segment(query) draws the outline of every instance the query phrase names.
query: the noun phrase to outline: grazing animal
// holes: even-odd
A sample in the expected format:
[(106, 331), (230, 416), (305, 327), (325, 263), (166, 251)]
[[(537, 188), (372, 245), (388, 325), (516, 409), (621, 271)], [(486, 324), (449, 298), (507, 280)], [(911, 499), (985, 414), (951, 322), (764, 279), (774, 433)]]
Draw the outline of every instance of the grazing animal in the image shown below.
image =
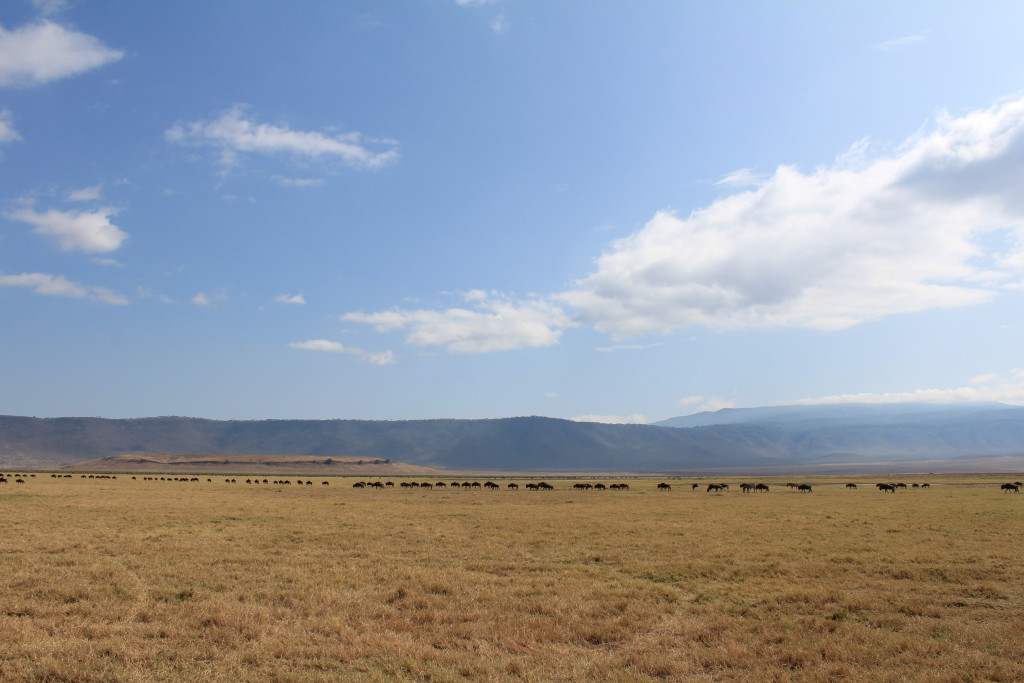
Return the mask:
[(721, 485), (717, 484), (709, 484), (706, 489), (706, 492), (721, 492), (723, 489)]
[(749, 493), (754, 489), (754, 485), (747, 483), (741, 483), (740, 488), (742, 493)]
[(385, 487), (393, 488), (394, 487), (394, 483), (391, 481), (389, 481), (385, 483)]
[[(352, 488), (358, 489), (362, 489), (366, 487), (364, 482), (357, 482), (352, 485)], [(403, 486), (405, 485), (403, 482)]]
[(434, 486), (438, 488), (444, 488), (447, 486), (445, 482), (438, 481), (440, 482), (436, 482)]
[(499, 485), (491, 481), (487, 481), (486, 483), (485, 481), (484, 487), (490, 490), (496, 490), (500, 488)]
[(15, 481), (16, 484), (25, 484), (25, 480), (21, 478), (16, 478)]
[(930, 484), (928, 483), (922, 483), (921, 486), (921, 488), (930, 488)]
[(789, 482), (791, 483), (786, 483), (786, 487), (789, 488), (798, 488), (799, 485), (795, 483), (793, 483)]
[(329, 482), (327, 481), (322, 481), (321, 484), (323, 486), (329, 486)]
[[(1020, 486), (1017, 484), (1010, 483), (1006, 483), (1001, 486), (1001, 490), (1005, 492), (1011, 492), (1020, 493)], [(17, 480), (15, 481), (21, 482), (21, 480)]]
[(539, 489), (538, 485), (534, 483), (528, 483), (524, 486), (527, 490), (536, 491)]
[(430, 483), (428, 482), (424, 482), (420, 484), (420, 487), (423, 488), (432, 489), (433, 487), (434, 486)]
[(755, 492), (769, 492), (770, 490), (768, 485), (761, 483), (760, 483), (755, 486)]
[(537, 485), (539, 490), (553, 490), (556, 488), (552, 485), (548, 484), (545, 482), (539, 482)]
[(662, 482), (657, 485), (657, 489), (660, 491), (670, 491), (672, 487), (670, 486), (672, 485)]
[(888, 491), (888, 492), (896, 493), (896, 485), (890, 484), (886, 484), (882, 483), (877, 485), (880, 491), (884, 492)]
[(606, 486), (605, 485), (601, 483), (596, 483), (598, 484), (594, 484), (594, 489), (597, 490), (606, 490)]
[(698, 489), (700, 485), (696, 483), (693, 483), (692, 486), (691, 490), (694, 491)]
[(509, 483), (508, 485), (507, 483), (507, 488), (511, 490), (518, 490), (519, 486), (515, 483)]
[(801, 492), (808, 492), (808, 493), (812, 492), (812, 486), (807, 484), (802, 484), (798, 485), (797, 490)]
[(856, 483), (847, 483), (845, 487), (848, 489), (854, 489), (858, 488)]

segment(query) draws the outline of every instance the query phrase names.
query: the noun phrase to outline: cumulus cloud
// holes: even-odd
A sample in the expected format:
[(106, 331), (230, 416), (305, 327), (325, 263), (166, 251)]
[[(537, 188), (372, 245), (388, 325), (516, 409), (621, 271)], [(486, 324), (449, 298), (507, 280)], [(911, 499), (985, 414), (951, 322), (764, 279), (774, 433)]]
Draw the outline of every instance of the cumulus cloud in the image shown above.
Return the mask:
[(243, 106), (237, 104), (214, 120), (178, 124), (165, 131), (165, 139), (170, 142), (198, 146), (208, 146), (219, 150), (221, 164), (233, 165), (242, 153), (271, 155), (287, 154), (306, 159), (319, 160), (332, 159), (357, 169), (376, 169), (392, 163), (398, 158), (395, 142), (390, 140), (370, 140), (358, 133), (329, 134), (316, 131), (301, 131), (250, 120)]
[(0, 144), (15, 141), (22, 138), (15, 129), (13, 123), (13, 117), (10, 111), (6, 109), (0, 109)]
[(957, 117), (941, 114), (933, 125), (886, 153), (872, 156), (865, 140), (859, 140), (833, 163), (807, 172), (784, 165), (762, 179), (746, 171), (731, 174), (733, 183), (757, 183), (751, 188), (737, 190), (684, 217), (662, 210), (633, 235), (617, 240), (596, 260), (593, 273), (577, 280), (568, 291), (521, 302), (477, 291), (467, 296), (468, 308), (403, 310), (346, 314), (342, 319), (374, 325), (381, 332), (407, 328), (409, 344), (443, 346), (457, 352), (480, 352), (556, 344), (565, 328), (589, 324), (618, 342), (695, 326), (723, 329), (785, 327), (835, 331), (894, 315), (985, 303), (1004, 290), (1024, 288), (1024, 147), (1024, 96)]
[(409, 329), (406, 343), (420, 346), (439, 345), (459, 353), (477, 353), (531, 347), (549, 346), (557, 343), (564, 328), (571, 326), (572, 322), (562, 308), (548, 302), (537, 300), (516, 301), (494, 293), (489, 294), (476, 290), (463, 295), (472, 308), (451, 308), (442, 311), (398, 309), (374, 313), (353, 312), (342, 316), (342, 320), (373, 325), (380, 332)]
[(0, 275), (0, 287), (19, 287), (28, 289), (35, 293), (40, 295), (82, 299), (114, 305), (124, 305), (128, 303), (127, 299), (104, 287), (83, 285), (69, 280), (61, 276), (43, 273), (23, 273), (16, 275)]
[(571, 421), (612, 424), (646, 424), (648, 421), (645, 415), (637, 414), (623, 416), (615, 415), (584, 415), (571, 418)]
[(306, 300), (302, 294), (290, 295), (286, 295), (282, 294), (274, 297), (273, 300), (278, 303), (293, 305), (299, 305), (306, 304)]
[(53, 209), (41, 213), (29, 208), (23, 208), (6, 214), (8, 218), (28, 223), (35, 226), (34, 232), (55, 238), (60, 249), (64, 251), (80, 251), (88, 253), (102, 253), (116, 251), (127, 238), (127, 234), (110, 222), (110, 217), (116, 213), (116, 209), (108, 208), (80, 212), (70, 211), (66, 212)]
[(874, 403), (878, 404), (914, 402), (943, 404), (950, 403), (981, 402), (998, 402), (1017, 405), (1024, 405), (1024, 368), (1016, 368), (1006, 373), (992, 373), (973, 378), (966, 386), (940, 389), (920, 389), (904, 392), (847, 394), (797, 400), (794, 404), (807, 405), (862, 403)]
[(390, 349), (382, 352), (370, 352), (354, 347), (348, 347), (338, 342), (320, 339), (315, 339), (302, 342), (298, 342), (287, 344), (290, 348), (313, 351), (348, 354), (354, 355), (373, 365), (390, 365), (396, 362), (394, 354)]
[(67, 29), (47, 19), (12, 30), (0, 26), (0, 86), (25, 86), (42, 84), (88, 71), (120, 59), (124, 53), (107, 47), (95, 37)]
[(845, 160), (807, 173), (782, 165), (756, 188), (727, 196), (685, 217), (660, 211), (637, 233), (617, 241), (596, 260), (596, 272), (575, 282), (575, 288), (556, 298), (575, 308), (577, 321), (590, 324), (620, 340), (697, 325), (721, 328), (784, 326), (833, 331), (890, 315), (986, 302), (1024, 269), (1024, 133), (1024, 99), (1018, 99), (960, 117), (941, 116), (933, 131), (912, 137), (894, 153), (851, 167)]

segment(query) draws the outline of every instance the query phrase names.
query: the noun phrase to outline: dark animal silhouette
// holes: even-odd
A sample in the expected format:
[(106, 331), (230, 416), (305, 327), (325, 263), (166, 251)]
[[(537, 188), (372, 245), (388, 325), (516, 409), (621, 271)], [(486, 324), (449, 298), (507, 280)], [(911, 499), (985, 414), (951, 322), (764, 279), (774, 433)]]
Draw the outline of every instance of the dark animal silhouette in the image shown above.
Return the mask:
[(1011, 492), (1020, 493), (1020, 485), (1010, 483), (1006, 483), (1001, 486), (1001, 490), (1005, 492)]
[(657, 485), (657, 489), (661, 491), (670, 491), (672, 487), (670, 486), (672, 485), (662, 482)]
[(807, 484), (802, 484), (798, 485), (797, 490), (801, 492), (808, 492), (808, 493), (812, 492), (812, 486)]

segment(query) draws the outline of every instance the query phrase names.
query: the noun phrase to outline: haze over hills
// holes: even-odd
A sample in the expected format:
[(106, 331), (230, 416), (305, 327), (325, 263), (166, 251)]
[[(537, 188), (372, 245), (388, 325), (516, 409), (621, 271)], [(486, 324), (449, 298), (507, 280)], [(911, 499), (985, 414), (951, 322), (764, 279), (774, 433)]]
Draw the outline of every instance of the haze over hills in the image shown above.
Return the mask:
[(538, 416), (483, 420), (364, 421), (360, 420), (296, 420), (220, 421), (180, 417), (123, 419), (0, 417), (0, 465), (42, 468), (129, 454), (225, 454), (326, 456), (390, 460), (415, 466), (484, 471), (578, 471), (691, 473), (736, 468), (751, 472), (801, 471), (810, 468), (855, 471), (1018, 471), (1024, 468), (1024, 408), (981, 403), (943, 406), (919, 404), (792, 406), (724, 410), (670, 419), (654, 425), (620, 425), (576, 422)]

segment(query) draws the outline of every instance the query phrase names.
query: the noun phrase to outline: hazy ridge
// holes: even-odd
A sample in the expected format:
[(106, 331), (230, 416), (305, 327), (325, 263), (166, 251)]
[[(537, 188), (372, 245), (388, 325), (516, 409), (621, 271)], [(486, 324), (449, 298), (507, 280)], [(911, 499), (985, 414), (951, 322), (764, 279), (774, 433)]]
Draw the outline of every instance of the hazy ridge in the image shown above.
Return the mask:
[(462, 470), (683, 472), (732, 467), (758, 468), (957, 459), (1024, 455), (1024, 409), (996, 404), (969, 404), (962, 406), (928, 406), (901, 404), (885, 406), (792, 406), (718, 411), (668, 420), (656, 425), (621, 425), (586, 423), (542, 417), (522, 417), (480, 420), (449, 419), (406, 421), (326, 420), (222, 421), (183, 417), (121, 419), (0, 417), (0, 465), (46, 467), (129, 454), (228, 454), (322, 456), (391, 460), (411, 465)]

